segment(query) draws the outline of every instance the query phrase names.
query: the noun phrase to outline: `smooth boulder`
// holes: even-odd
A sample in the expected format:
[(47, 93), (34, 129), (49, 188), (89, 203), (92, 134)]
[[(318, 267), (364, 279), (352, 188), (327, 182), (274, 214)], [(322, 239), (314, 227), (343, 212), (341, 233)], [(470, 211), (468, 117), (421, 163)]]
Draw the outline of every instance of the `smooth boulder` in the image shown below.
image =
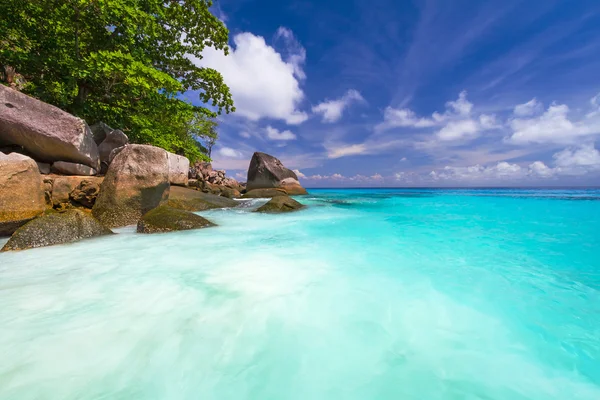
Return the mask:
[(1, 251), (23, 250), (27, 249), (74, 242), (90, 238), (112, 234), (111, 230), (105, 227), (97, 220), (88, 213), (80, 210), (73, 209), (63, 212), (50, 212), (29, 222), (18, 229), (14, 233)]
[(52, 171), (62, 175), (83, 176), (94, 176), (97, 174), (98, 170), (82, 164), (66, 162), (64, 161), (60, 161), (53, 163), (51, 169)]
[(191, 189), (174, 186), (170, 190), (168, 205), (171, 207), (183, 210), (194, 212), (220, 208), (229, 208), (238, 206), (239, 203), (228, 198), (206, 193)]
[(105, 225), (110, 228), (135, 224), (147, 212), (167, 202), (169, 197), (169, 173), (167, 152), (155, 146), (130, 144), (123, 147), (121, 151), (116, 155), (109, 167), (105, 178), (101, 186), (100, 193), (93, 208), (93, 215)]
[(282, 213), (300, 210), (305, 206), (288, 196), (279, 196), (273, 198), (265, 204), (257, 209), (255, 212), (272, 213)]
[(111, 161), (110, 156), (113, 150), (117, 149), (129, 144), (129, 138), (120, 130), (116, 129), (111, 131), (106, 134), (104, 139), (99, 146), (99, 153), (101, 164), (101, 173), (106, 173)]
[(29, 157), (16, 153), (6, 155), (0, 152), (0, 236), (7, 236), (13, 233), (16, 229), (37, 216), (43, 213), (46, 207), (43, 181), (36, 162)]
[(245, 199), (250, 198), (271, 198), (281, 196), (288, 196), (288, 193), (284, 189), (274, 188), (267, 188), (265, 189), (257, 189), (251, 190), (246, 193), (241, 197)]
[(38, 161), (48, 162), (65, 161), (87, 165), (95, 169), (99, 169), (99, 152), (91, 131), (85, 121), (65, 112), (60, 109), (2, 85), (0, 85), (0, 144), (20, 145)]
[(162, 233), (174, 231), (197, 229), (215, 226), (215, 224), (198, 215), (188, 211), (177, 209), (164, 205), (150, 211), (143, 216), (138, 223), (137, 228), (137, 233)]
[(270, 188), (280, 188), (286, 190), (286, 193), (294, 195), (307, 194), (306, 190), (300, 185), (297, 175), (291, 170), (285, 167), (280, 160), (268, 154), (260, 152), (255, 152), (251, 160), (247, 177), (247, 190), (250, 191), (257, 189)]
[(169, 180), (171, 185), (187, 186), (189, 177), (190, 163), (186, 157), (175, 154), (168, 152), (169, 172)]

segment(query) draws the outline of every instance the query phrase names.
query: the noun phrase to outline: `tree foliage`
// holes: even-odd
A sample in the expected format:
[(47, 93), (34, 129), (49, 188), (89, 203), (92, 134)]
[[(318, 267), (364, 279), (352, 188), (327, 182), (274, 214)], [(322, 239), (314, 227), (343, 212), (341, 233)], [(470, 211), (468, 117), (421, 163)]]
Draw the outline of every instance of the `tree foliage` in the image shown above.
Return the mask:
[[(190, 60), (190, 55), (199, 58), (206, 47), (213, 47), (228, 53), (228, 31), (224, 24), (210, 12), (211, 0), (2, 0), (0, 4), (0, 65), (4, 70), (13, 69), (26, 81), (23, 91), (80, 116), (90, 123), (101, 121), (126, 131), (133, 142), (153, 144), (187, 156), (193, 160), (204, 157), (194, 139), (210, 134), (210, 122), (218, 113), (235, 111), (231, 94), (222, 77), (216, 70), (197, 66)], [(195, 106), (182, 99), (184, 91), (197, 94), (203, 106)]]

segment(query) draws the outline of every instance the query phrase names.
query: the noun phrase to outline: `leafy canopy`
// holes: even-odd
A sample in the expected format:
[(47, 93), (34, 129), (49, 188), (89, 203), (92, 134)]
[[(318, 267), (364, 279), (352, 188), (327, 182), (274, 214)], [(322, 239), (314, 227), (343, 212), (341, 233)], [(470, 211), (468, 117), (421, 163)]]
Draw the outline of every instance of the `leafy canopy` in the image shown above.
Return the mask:
[[(213, 69), (196, 66), (188, 57), (193, 56), (200, 58), (205, 47), (213, 47), (228, 53), (228, 31), (224, 24), (210, 12), (210, 0), (1, 0), (0, 5), (0, 67), (13, 69), (25, 79), (23, 91), (80, 116), (90, 123), (101, 121), (126, 131), (133, 142), (153, 144), (187, 156), (192, 160), (206, 157), (195, 139), (213, 135), (210, 123), (198, 123), (212, 119), (219, 113), (235, 111), (231, 94), (220, 73)], [(196, 92), (204, 106), (194, 106), (182, 99), (182, 92)]]

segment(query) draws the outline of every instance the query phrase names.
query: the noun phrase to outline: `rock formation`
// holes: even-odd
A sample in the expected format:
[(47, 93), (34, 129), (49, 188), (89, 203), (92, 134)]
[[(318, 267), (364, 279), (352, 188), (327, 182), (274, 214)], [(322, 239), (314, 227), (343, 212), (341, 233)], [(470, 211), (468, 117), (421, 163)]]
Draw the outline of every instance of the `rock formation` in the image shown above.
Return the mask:
[(256, 212), (271, 213), (282, 213), (300, 210), (305, 207), (300, 203), (288, 196), (278, 196), (273, 198), (265, 204), (254, 211)]
[(242, 196), (242, 198), (271, 198), (281, 196), (288, 196), (288, 193), (284, 189), (276, 188), (266, 188), (264, 189), (256, 189), (249, 191)]
[(202, 211), (210, 209), (236, 207), (238, 202), (221, 196), (205, 193), (198, 191), (181, 187), (173, 186), (170, 190), (168, 204), (170, 207), (193, 212)]
[(80, 210), (69, 210), (61, 213), (57, 212), (48, 213), (29, 222), (18, 229), (4, 246), (1, 251), (22, 250), (59, 244), (75, 242), (84, 239), (111, 234), (112, 232), (88, 213)]
[(203, 228), (207, 227), (216, 226), (213, 223), (198, 215), (191, 212), (177, 209), (163, 205), (150, 211), (143, 216), (138, 223), (137, 228), (137, 233), (160, 233)]
[(33, 98), (10, 88), (0, 85), (0, 144), (20, 145), (38, 161), (47, 162), (64, 161), (86, 165), (95, 169), (99, 169), (99, 153), (91, 131), (86, 122), (53, 106)]
[(171, 185), (188, 186), (188, 177), (190, 166), (190, 162), (186, 157), (178, 155), (172, 153), (168, 153), (169, 173), (169, 180)]
[(167, 202), (169, 195), (169, 172), (167, 151), (156, 147), (145, 145), (127, 145), (116, 156), (110, 165), (106, 176), (101, 186), (100, 193), (93, 208), (93, 215), (97, 218), (106, 226), (110, 228), (134, 224), (147, 212)]
[(249, 191), (256, 189), (273, 188), (279, 188), (283, 189), (290, 195), (300, 195), (307, 194), (306, 190), (300, 185), (297, 175), (291, 170), (286, 168), (279, 159), (265, 153), (259, 152), (255, 152), (251, 160), (248, 172), (246, 189)]
[[(129, 144), (129, 139), (121, 130), (115, 129), (108, 132), (104, 134), (104, 139), (99, 145), (99, 155), (101, 163), (100, 173), (105, 174), (111, 161), (110, 156), (112, 151), (122, 147)], [(105, 132), (111, 128), (104, 124), (101, 124), (101, 132)], [(98, 139), (103, 136), (98, 135)]]
[(0, 236), (7, 236), (13, 233), (16, 229), (40, 214), (46, 209), (42, 179), (37, 165), (34, 160), (26, 156), (16, 153), (12, 153), (8, 155), (0, 153)]
[(226, 171), (220, 170), (213, 170), (212, 165), (207, 162), (197, 162), (190, 168), (189, 175), (189, 186), (205, 193), (209, 193), (230, 198), (236, 198), (240, 197), (241, 191), (246, 188), (236, 180), (226, 176)]

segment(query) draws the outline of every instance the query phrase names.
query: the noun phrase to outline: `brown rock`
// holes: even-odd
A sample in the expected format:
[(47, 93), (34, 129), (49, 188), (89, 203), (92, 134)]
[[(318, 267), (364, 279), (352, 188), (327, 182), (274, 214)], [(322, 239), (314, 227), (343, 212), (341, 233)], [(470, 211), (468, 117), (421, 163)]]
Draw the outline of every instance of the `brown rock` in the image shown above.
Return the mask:
[(91, 209), (95, 203), (100, 191), (100, 185), (96, 182), (89, 180), (84, 180), (80, 182), (80, 183), (69, 195), (70, 200), (75, 203), (87, 208)]
[(110, 165), (105, 178), (101, 186), (100, 193), (93, 208), (93, 214), (101, 223), (110, 228), (135, 224), (147, 212), (167, 202), (169, 195), (169, 172), (167, 152), (157, 147), (145, 145), (134, 145), (126, 145), (116, 156)]
[(84, 121), (53, 106), (0, 84), (0, 144), (14, 144), (23, 146), (25, 150), (33, 155), (36, 160), (45, 162), (64, 161), (83, 164), (98, 169), (99, 165), (99, 154), (90, 129)]
[(215, 226), (215, 224), (198, 215), (191, 212), (178, 209), (164, 205), (156, 208), (150, 211), (143, 216), (138, 223), (137, 228), (137, 233), (164, 233), (174, 231), (197, 229)]
[(210, 209), (235, 207), (240, 204), (233, 200), (220, 196), (182, 187), (172, 186), (170, 192), (168, 204), (171, 207), (193, 212), (202, 211)]
[(20, 154), (14, 153), (7, 155), (0, 153), (0, 236), (6, 236), (12, 234), (16, 229), (35, 217), (41, 214), (46, 209), (42, 179), (37, 165), (34, 160), (26, 156)]
[(271, 198), (279, 196), (287, 196), (288, 194), (284, 189), (274, 188), (266, 188), (264, 189), (257, 189), (251, 190), (244, 194), (241, 198)]

